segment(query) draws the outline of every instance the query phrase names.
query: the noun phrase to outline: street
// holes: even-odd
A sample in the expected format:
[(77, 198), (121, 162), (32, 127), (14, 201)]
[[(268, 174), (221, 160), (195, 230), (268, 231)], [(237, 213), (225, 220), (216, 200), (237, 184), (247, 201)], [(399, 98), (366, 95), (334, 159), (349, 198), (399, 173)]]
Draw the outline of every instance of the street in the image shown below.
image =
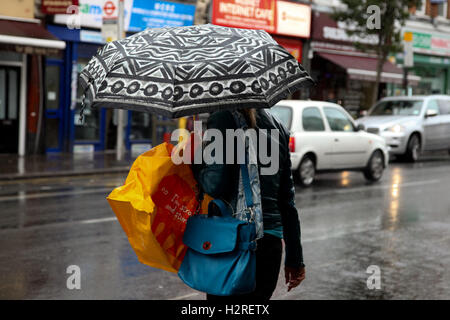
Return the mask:
[[(306, 268), (306, 280), (297, 288), (287, 293), (282, 270), (273, 299), (450, 299), (450, 195), (450, 157), (446, 153), (423, 156), (417, 163), (392, 162), (379, 183), (368, 184), (360, 172), (330, 173), (319, 175), (311, 188), (296, 188), (296, 203), (300, 212), (302, 239)], [(111, 174), (22, 180), (0, 181), (0, 299), (205, 299), (204, 294), (196, 292), (183, 284), (177, 275), (149, 267), (139, 263), (121, 227), (105, 199), (111, 190), (124, 182), (126, 174)], [(69, 265), (78, 265), (81, 272), (81, 288), (70, 290), (65, 286), (69, 275), (66, 271)], [(378, 266), (381, 273), (381, 288), (370, 290), (366, 283), (370, 273), (365, 273), (369, 266)]]

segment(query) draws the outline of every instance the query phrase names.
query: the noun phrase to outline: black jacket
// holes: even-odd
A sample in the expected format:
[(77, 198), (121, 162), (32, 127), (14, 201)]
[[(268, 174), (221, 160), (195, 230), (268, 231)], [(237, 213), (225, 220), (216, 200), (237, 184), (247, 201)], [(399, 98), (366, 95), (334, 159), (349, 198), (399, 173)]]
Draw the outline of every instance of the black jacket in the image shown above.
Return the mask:
[[(282, 226), (286, 253), (285, 265), (291, 267), (298, 267), (303, 266), (303, 260), (299, 217), (294, 201), (295, 193), (291, 170), (291, 165), (289, 149), (289, 132), (280, 122), (268, 112), (262, 109), (257, 111), (257, 129), (266, 129), (268, 133), (267, 138), (268, 152), (270, 156), (270, 129), (279, 129), (279, 170), (273, 175), (261, 175), (261, 169), (262, 165), (258, 158), (258, 163), (260, 167), (260, 182), (264, 229), (273, 229)], [(239, 165), (233, 164), (216, 164), (208, 165), (204, 163), (200, 165), (192, 165), (194, 174), (203, 191), (215, 198), (221, 198), (236, 206), (239, 174)], [(226, 129), (237, 129), (232, 113), (228, 111), (217, 111), (210, 116), (207, 123), (207, 129), (215, 128), (221, 131), (224, 139), (223, 155), (226, 151), (225, 145)]]

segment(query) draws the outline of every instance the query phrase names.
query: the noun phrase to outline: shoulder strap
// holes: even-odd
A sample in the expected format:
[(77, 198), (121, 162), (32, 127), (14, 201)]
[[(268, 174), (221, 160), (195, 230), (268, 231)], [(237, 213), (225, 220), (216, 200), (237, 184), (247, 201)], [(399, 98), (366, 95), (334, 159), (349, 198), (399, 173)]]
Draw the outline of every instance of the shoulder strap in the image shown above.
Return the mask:
[(240, 166), (241, 170), (243, 185), (247, 207), (250, 208), (254, 206), (252, 191), (250, 183), (249, 175), (247, 165), (245, 164), (241, 164)]

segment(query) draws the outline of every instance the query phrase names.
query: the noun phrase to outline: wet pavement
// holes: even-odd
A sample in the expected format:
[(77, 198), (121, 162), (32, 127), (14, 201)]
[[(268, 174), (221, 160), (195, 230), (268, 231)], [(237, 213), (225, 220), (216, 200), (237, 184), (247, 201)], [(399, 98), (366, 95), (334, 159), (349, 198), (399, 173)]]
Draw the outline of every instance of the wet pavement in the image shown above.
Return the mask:
[[(450, 299), (450, 157), (446, 155), (431, 155), (414, 164), (393, 162), (380, 182), (368, 185), (361, 173), (352, 172), (321, 174), (312, 188), (306, 189), (297, 188), (296, 201), (300, 213), (306, 270), (306, 280), (296, 289), (287, 294), (282, 272), (273, 299)], [(114, 187), (123, 184), (126, 173), (0, 181), (0, 299), (204, 299), (204, 295), (186, 287), (176, 275), (146, 266), (139, 263), (105, 198)], [(68, 275), (65, 270), (71, 265), (78, 265), (81, 271), (81, 290), (69, 290), (66, 286)], [(369, 275), (366, 271), (370, 265), (378, 266), (381, 273), (381, 290), (369, 290), (366, 283)]]
[(117, 160), (114, 152), (105, 151), (107, 152), (83, 153), (56, 153), (28, 155), (25, 157), (21, 157), (11, 154), (0, 154), (0, 180), (8, 180), (32, 178), (44, 177), (67, 176), (87, 174), (125, 172), (129, 169), (131, 164), (138, 155), (128, 152), (123, 155), (122, 159)]

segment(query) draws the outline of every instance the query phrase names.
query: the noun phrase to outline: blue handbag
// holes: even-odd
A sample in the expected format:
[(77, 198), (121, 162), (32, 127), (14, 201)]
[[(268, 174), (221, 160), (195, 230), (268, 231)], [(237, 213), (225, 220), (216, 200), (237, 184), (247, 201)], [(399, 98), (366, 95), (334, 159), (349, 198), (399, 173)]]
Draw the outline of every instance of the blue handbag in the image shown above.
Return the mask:
[[(246, 165), (241, 164), (241, 170), (247, 209), (247, 221), (240, 220), (233, 218), (230, 208), (220, 199), (211, 200), (208, 207), (208, 214), (191, 216), (188, 220), (183, 238), (183, 242), (188, 248), (178, 273), (183, 282), (192, 288), (210, 294), (224, 296), (248, 293), (255, 290), (256, 257), (256, 229), (252, 214), (253, 200), (248, 173)], [(217, 206), (222, 215), (216, 216), (211, 214), (213, 205)]]

